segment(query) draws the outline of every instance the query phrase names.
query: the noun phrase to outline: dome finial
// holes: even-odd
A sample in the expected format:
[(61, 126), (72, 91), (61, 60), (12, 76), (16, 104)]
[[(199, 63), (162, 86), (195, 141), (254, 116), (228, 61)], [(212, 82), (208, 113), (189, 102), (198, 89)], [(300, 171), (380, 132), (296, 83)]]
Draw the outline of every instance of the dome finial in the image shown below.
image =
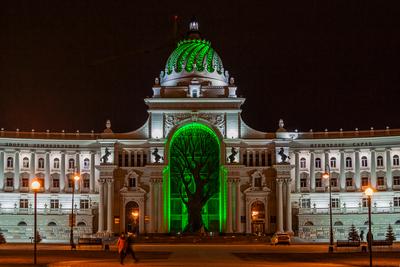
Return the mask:
[(189, 31), (192, 32), (198, 32), (199, 30), (198, 22), (196, 18), (194, 17), (193, 16), (189, 24)]

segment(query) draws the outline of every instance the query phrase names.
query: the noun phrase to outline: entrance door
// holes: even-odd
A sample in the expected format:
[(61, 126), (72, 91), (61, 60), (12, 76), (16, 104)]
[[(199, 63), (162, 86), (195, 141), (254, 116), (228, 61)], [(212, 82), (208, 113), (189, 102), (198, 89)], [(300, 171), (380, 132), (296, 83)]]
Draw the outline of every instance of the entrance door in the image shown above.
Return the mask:
[(255, 201), (251, 206), (251, 217), (252, 233), (257, 235), (264, 234), (265, 232), (265, 204), (259, 201)]
[(137, 234), (139, 233), (139, 206), (135, 201), (131, 201), (126, 204), (125, 211), (125, 231), (130, 232)]

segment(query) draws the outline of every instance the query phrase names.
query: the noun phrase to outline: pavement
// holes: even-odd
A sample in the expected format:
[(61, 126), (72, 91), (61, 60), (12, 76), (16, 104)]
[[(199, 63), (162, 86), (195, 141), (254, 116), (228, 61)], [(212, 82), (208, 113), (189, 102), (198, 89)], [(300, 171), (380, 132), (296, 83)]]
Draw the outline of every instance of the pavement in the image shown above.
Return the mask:
[[(301, 264), (305, 267), (313, 267), (317, 266), (328, 267), (368, 266), (369, 262), (368, 253), (360, 253), (360, 249), (350, 248), (340, 248), (332, 254), (327, 253), (327, 244), (296, 244), (288, 246), (272, 246), (268, 244), (254, 244), (244, 243), (242, 244), (135, 244), (135, 250), (140, 262), (134, 263), (128, 255), (125, 262), (124, 266), (180, 266), (223, 267), (246, 266), (256, 267), (261, 266), (293, 266), (297, 267)], [(98, 247), (81, 247), (76, 251), (71, 251), (68, 245), (38, 244), (38, 260), (39, 266), (60, 267), (98, 267), (120, 266), (115, 246), (111, 246), (110, 251), (103, 251)], [(32, 244), (6, 244), (0, 246), (0, 266), (32, 266)], [(400, 267), (400, 244), (396, 243), (392, 248), (376, 248), (374, 254), (374, 266)]]

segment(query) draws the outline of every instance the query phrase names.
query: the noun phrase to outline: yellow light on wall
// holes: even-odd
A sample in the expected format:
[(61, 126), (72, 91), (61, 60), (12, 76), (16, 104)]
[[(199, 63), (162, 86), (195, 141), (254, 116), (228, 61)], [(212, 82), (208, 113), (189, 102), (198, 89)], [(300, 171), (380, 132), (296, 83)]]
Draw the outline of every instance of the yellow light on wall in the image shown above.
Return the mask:
[(74, 179), (76, 181), (78, 181), (80, 178), (79, 174), (75, 174)]
[(322, 175), (323, 178), (325, 179), (329, 179), (329, 175), (330, 176), (328, 172), (324, 172)]
[(364, 192), (366, 193), (364, 194), (370, 197), (374, 194), (374, 192), (372, 188), (368, 187), (369, 188), (366, 188)]
[(31, 188), (34, 190), (39, 190), (41, 186), (40, 182), (36, 179), (34, 179), (31, 184)]

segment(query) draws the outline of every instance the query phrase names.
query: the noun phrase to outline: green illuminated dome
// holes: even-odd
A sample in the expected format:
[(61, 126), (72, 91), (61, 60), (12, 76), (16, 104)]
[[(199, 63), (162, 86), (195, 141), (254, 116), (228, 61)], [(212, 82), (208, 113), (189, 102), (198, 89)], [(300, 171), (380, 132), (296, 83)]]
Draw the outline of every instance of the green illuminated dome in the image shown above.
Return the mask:
[(227, 85), (227, 74), (225, 74), (221, 58), (218, 55), (215, 50), (211, 47), (211, 43), (205, 39), (201, 39), (198, 29), (198, 25), (196, 21), (192, 21), (190, 24), (190, 29), (188, 38), (178, 42), (176, 49), (172, 52), (167, 61), (165, 69), (161, 75), (161, 85), (168, 86), (174, 86), (188, 83), (191, 79), (196, 78), (202, 82), (205, 81), (209, 81), (212, 85), (221, 86)]

